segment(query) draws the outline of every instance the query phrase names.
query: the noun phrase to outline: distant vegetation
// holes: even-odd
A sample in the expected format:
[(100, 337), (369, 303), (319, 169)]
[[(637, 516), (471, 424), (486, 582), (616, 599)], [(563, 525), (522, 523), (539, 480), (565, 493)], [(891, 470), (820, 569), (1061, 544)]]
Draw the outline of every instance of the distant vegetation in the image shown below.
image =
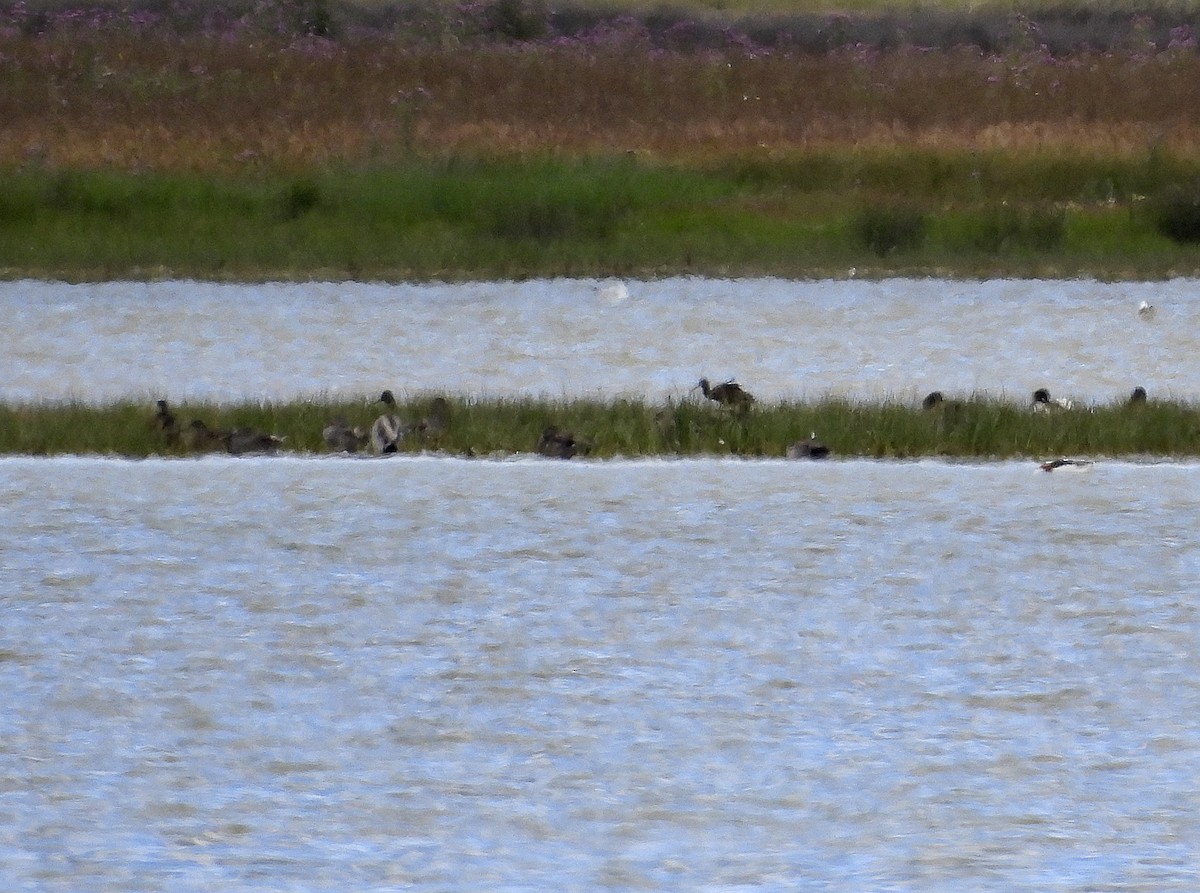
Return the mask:
[(1200, 270), (1199, 197), (1176, 186), (1200, 175), (1200, 161), (1099, 160), (1085, 156), (826, 150), (771, 163), (737, 158), (687, 166), (621, 158), (416, 159), (378, 168), (244, 174), (25, 169), (0, 180), (0, 270), (8, 275), (86, 280), (178, 276), (246, 281), (297, 278), (400, 280), (562, 276), (656, 276), (665, 274), (831, 276), (940, 272), (979, 278), (998, 275), (1152, 278)]
[[(1132, 406), (1121, 400), (1107, 405), (1040, 413), (1027, 406), (990, 399), (949, 399), (932, 410), (894, 401), (862, 402), (828, 399), (812, 403), (761, 404), (739, 413), (696, 398), (679, 403), (655, 404), (634, 400), (449, 399), (448, 423), (434, 435), (414, 431), (400, 443), (400, 452), (433, 452), (477, 457), (533, 452), (543, 430), (551, 425), (573, 433), (593, 458), (663, 455), (728, 455), (783, 458), (788, 446), (816, 433), (836, 457), (1054, 458), (1060, 456), (1200, 456), (1200, 408), (1187, 403), (1154, 401)], [(195, 455), (182, 442), (164, 437), (153, 425), (154, 406), (126, 401), (104, 407), (77, 403), (0, 404), (0, 454), (96, 454), (134, 457)], [(189, 403), (172, 408), (181, 428), (198, 418), (212, 430), (249, 429), (283, 437), (283, 452), (325, 453), (321, 430), (335, 417), (366, 429), (382, 408), (365, 398), (358, 402), (321, 400), (223, 405)], [(418, 395), (403, 402), (397, 413), (412, 424), (426, 414), (432, 398)]]
[(0, 275), (105, 278), (184, 275), (216, 278), (343, 277), (403, 278), (692, 273), (837, 275), (852, 267), (865, 274), (1169, 276), (1200, 272), (1200, 61), (1197, 5), (1122, 7), (926, 4), (902, 8), (871, 0), (833, 14), (816, 5), (785, 13), (765, 2), (587, 5), (534, 0), (377, 0), (130, 0), (77, 5), (45, 0), (0, 5)]

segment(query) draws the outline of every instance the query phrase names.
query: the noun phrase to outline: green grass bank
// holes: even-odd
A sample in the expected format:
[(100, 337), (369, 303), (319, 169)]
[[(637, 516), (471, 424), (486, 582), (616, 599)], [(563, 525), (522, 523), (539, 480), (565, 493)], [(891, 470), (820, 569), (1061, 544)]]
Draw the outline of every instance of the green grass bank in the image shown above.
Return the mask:
[(564, 276), (761, 275), (791, 276), (906, 275), (1155, 278), (1200, 274), (1200, 161), (1148, 152), (1143, 158), (1117, 159), (1065, 153), (963, 153), (904, 150), (795, 152), (781, 157), (735, 157), (693, 166), (655, 162), (635, 155), (573, 158), (421, 158), (388, 166), (239, 175), (28, 168), (7, 170), (0, 179), (0, 276), (75, 280), (181, 277), (221, 280), (344, 278), (390, 281)]
[[(1115, 403), (1052, 413), (1035, 413), (1025, 406), (988, 399), (949, 400), (933, 411), (895, 401), (857, 402), (833, 398), (809, 403), (760, 404), (741, 415), (692, 399), (675, 404), (656, 404), (638, 400), (450, 399), (449, 423), (438, 437), (410, 436), (400, 452), (433, 451), (450, 455), (482, 457), (533, 452), (542, 429), (553, 424), (590, 443), (591, 457), (700, 456), (784, 457), (787, 446), (816, 432), (837, 457), (905, 458), (932, 457), (988, 459), (1118, 456), (1200, 457), (1200, 407), (1184, 402), (1152, 400), (1138, 407)], [(178, 442), (169, 442), (154, 426), (152, 404), (124, 401), (107, 405), (55, 402), (0, 405), (0, 455), (43, 455), (186, 456), (191, 453)], [(356, 401), (308, 400), (282, 403), (182, 404), (172, 408), (181, 428), (198, 418), (214, 430), (249, 428), (283, 437), (282, 452), (325, 454), (321, 430), (338, 415), (351, 425), (369, 427), (381, 408), (365, 398)], [(401, 402), (399, 416), (413, 422), (427, 413), (432, 397), (420, 396)]]

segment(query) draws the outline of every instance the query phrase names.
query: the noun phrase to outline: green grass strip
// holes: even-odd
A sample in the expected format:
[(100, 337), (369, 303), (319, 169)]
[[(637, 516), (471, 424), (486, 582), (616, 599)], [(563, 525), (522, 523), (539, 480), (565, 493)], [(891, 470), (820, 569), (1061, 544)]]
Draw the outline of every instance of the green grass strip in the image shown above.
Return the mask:
[(803, 154), (774, 160), (731, 160), (707, 167), (664, 166), (631, 157), (567, 159), (421, 159), (395, 167), (234, 176), (30, 169), (0, 175), (0, 276), (89, 280), (185, 277), (215, 280), (370, 279), (385, 281), (563, 276), (774, 275), (793, 277), (900, 275), (1156, 278), (1200, 273), (1200, 163), (1159, 158), (1126, 161), (896, 151)]
[[(589, 443), (591, 457), (706, 456), (784, 457), (788, 445), (816, 433), (837, 456), (905, 459), (925, 456), (990, 459), (1072, 456), (1154, 456), (1180, 458), (1200, 456), (1200, 408), (1185, 402), (1152, 401), (1136, 407), (1120, 403), (1046, 413), (991, 399), (950, 400), (932, 411), (889, 400), (870, 402), (830, 399), (809, 403), (760, 404), (741, 414), (702, 400), (657, 404), (636, 400), (450, 399), (449, 424), (436, 436), (411, 435), (401, 444), (401, 452), (431, 452), (474, 457), (532, 452), (544, 427), (554, 425)], [(0, 404), (0, 455), (42, 455), (187, 456), (191, 451), (155, 430), (153, 406), (129, 400), (106, 405), (66, 402)], [(324, 425), (339, 415), (350, 425), (368, 429), (382, 408), (366, 399), (355, 401), (312, 400), (232, 404), (192, 403), (171, 407), (181, 428), (198, 418), (213, 430), (250, 429), (283, 437), (282, 452), (329, 453), (321, 438)], [(401, 402), (397, 414), (414, 424), (428, 414), (433, 398), (421, 395)]]

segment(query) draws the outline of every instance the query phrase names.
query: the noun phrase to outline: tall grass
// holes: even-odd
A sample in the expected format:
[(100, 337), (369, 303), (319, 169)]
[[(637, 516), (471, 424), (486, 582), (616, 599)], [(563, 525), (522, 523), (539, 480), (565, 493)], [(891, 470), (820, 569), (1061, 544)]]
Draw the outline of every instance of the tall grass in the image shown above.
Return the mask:
[[(837, 457), (909, 458), (923, 456), (994, 459), (1020, 457), (1043, 459), (1061, 455), (1200, 457), (1200, 408), (1185, 402), (1151, 402), (1136, 408), (1117, 403), (1050, 414), (1034, 413), (1025, 407), (993, 400), (949, 401), (934, 412), (892, 401), (862, 402), (834, 399), (815, 402), (762, 405), (738, 415), (706, 403), (653, 404), (638, 400), (450, 399), (449, 427), (437, 436), (410, 435), (401, 445), (401, 452), (431, 451), (476, 457), (533, 452), (541, 431), (552, 423), (590, 444), (589, 456), (599, 458), (671, 455), (785, 456), (787, 446), (816, 432)], [(0, 454), (99, 454), (135, 457), (189, 455), (181, 444), (163, 439), (152, 423), (153, 408), (126, 401), (103, 406), (75, 403), (0, 404)], [(283, 452), (325, 453), (321, 432), (328, 420), (341, 415), (351, 424), (368, 427), (378, 410), (366, 397), (360, 401), (305, 400), (285, 403), (187, 404), (173, 408), (182, 426), (197, 418), (213, 429), (251, 428), (283, 437)], [(430, 395), (414, 395), (399, 407), (400, 416), (415, 423), (429, 411)]]
[(30, 34), (0, 25), (0, 165), (43, 164), (67, 167), (184, 170), (302, 168), (328, 164), (375, 165), (425, 155), (643, 152), (690, 162), (739, 155), (763, 159), (817, 147), (922, 147), (932, 150), (1073, 150), (1095, 156), (1137, 158), (1157, 149), (1187, 157), (1200, 148), (1200, 60), (1189, 32), (1173, 40), (1054, 55), (1035, 32), (998, 50), (963, 43), (932, 50), (910, 41), (883, 49), (849, 42), (818, 53), (739, 42), (685, 51), (657, 45), (642, 32), (556, 41), (429, 44), (402, 48), (389, 38), (299, 39), (283, 36), (192, 33), (181, 36), (86, 30)]

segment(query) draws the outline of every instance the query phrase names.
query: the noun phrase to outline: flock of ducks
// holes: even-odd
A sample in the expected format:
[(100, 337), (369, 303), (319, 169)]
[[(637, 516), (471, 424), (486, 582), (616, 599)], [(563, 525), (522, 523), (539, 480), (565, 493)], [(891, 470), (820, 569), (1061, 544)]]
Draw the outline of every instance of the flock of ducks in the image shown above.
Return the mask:
[(449, 421), (449, 403), (443, 396), (435, 397), (426, 416), (413, 423), (404, 422), (398, 414), (398, 408), (392, 392), (385, 389), (377, 402), (383, 404), (384, 410), (375, 420), (368, 431), (349, 427), (343, 417), (336, 417), (323, 430), (323, 441), (332, 452), (355, 453), (365, 448), (377, 455), (395, 454), (405, 439), (415, 437), (426, 443), (436, 443), (446, 431)]
[(209, 428), (203, 420), (195, 419), (181, 428), (166, 401), (161, 399), (157, 401), (153, 425), (168, 445), (179, 445), (192, 452), (227, 452), (233, 455), (265, 455), (274, 454), (283, 442), (283, 438), (246, 428), (235, 428), (228, 431), (215, 431)]
[[(349, 425), (343, 416), (334, 417), (322, 430), (323, 442), (330, 451), (351, 454), (366, 450), (375, 455), (395, 454), (405, 440), (413, 438), (424, 444), (436, 445), (449, 427), (450, 407), (446, 398), (440, 396), (433, 399), (425, 416), (415, 422), (406, 422), (400, 416), (392, 391), (384, 390), (377, 402), (384, 409), (367, 430)], [(226, 452), (233, 455), (272, 455), (283, 444), (284, 438), (246, 428), (219, 431), (210, 429), (203, 420), (195, 419), (184, 426), (179, 425), (166, 400), (159, 399), (152, 423), (166, 444), (195, 452)], [(587, 439), (551, 425), (543, 429), (534, 448), (535, 453), (548, 458), (567, 459), (587, 454), (592, 446)], [(743, 413), (756, 403), (756, 398), (732, 378), (713, 387), (708, 378), (701, 378), (692, 391), (699, 390), (705, 398), (734, 413)], [(812, 432), (809, 437), (787, 446), (785, 454), (788, 459), (815, 460), (828, 458), (832, 451)], [(1073, 401), (1053, 398), (1047, 388), (1039, 388), (1033, 392), (1030, 407), (1034, 412), (1053, 412), (1073, 409)], [(1090, 460), (1062, 458), (1040, 463), (1041, 470), (1052, 471), (1064, 468), (1080, 469), (1092, 465)], [(941, 391), (932, 391), (922, 400), (922, 409), (929, 412), (951, 405)], [(1141, 386), (1134, 388), (1126, 404), (1132, 406), (1146, 404), (1147, 391)]]

